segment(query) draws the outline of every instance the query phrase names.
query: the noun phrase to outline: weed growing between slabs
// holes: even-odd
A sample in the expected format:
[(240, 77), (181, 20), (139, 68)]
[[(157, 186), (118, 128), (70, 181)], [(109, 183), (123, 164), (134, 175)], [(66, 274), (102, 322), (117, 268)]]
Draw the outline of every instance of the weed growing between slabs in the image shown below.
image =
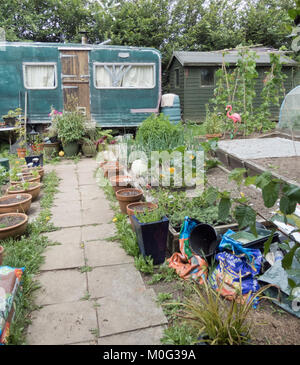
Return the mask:
[(54, 171), (44, 175), (43, 190), (43, 196), (40, 202), (41, 210), (39, 215), (32, 223), (28, 224), (25, 234), (18, 239), (11, 238), (1, 242), (1, 245), (5, 247), (5, 255), (3, 265), (19, 268), (24, 266), (25, 270), (22, 279), (22, 285), (16, 297), (15, 308), (15, 316), (14, 320), (11, 324), (8, 344), (18, 345), (25, 344), (26, 330), (31, 321), (31, 312), (39, 307), (34, 304), (34, 291), (39, 288), (39, 283), (34, 279), (34, 275), (38, 274), (40, 267), (44, 260), (43, 254), (46, 247), (52, 244), (48, 238), (41, 233), (53, 231), (56, 229), (50, 221), (51, 215), (50, 209), (53, 203), (54, 197), (59, 183), (59, 179)]

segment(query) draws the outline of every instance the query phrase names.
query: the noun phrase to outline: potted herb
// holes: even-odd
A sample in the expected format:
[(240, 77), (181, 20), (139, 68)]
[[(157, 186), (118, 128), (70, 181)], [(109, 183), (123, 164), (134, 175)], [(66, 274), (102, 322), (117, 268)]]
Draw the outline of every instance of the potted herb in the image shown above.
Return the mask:
[(147, 210), (141, 213), (135, 211), (135, 215), (131, 216), (135, 230), (138, 242), (139, 248), (141, 253), (144, 257), (149, 256), (153, 258), (153, 263), (156, 265), (161, 264), (165, 261), (167, 241), (168, 233), (169, 221), (167, 217), (163, 215), (162, 210), (158, 209), (153, 210)]
[(84, 124), (85, 120), (83, 115), (76, 111), (69, 111), (71, 112), (64, 111), (63, 113), (58, 115), (54, 118), (54, 122), (57, 128), (58, 136), (61, 140), (63, 145), (64, 151), (66, 156), (70, 157), (78, 154), (79, 147), (79, 142), (83, 137), (85, 133), (85, 129)]

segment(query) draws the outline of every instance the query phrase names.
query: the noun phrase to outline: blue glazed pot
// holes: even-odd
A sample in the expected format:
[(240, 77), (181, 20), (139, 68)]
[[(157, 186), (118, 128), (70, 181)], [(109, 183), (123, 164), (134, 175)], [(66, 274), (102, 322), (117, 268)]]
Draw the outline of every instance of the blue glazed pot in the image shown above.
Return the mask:
[(141, 223), (135, 215), (133, 215), (132, 220), (135, 230), (137, 237), (139, 247), (140, 251), (143, 256), (152, 256), (154, 265), (162, 264), (165, 260), (166, 254), (167, 241), (168, 235), (169, 221), (167, 217), (163, 217), (162, 220), (154, 222), (148, 223)]

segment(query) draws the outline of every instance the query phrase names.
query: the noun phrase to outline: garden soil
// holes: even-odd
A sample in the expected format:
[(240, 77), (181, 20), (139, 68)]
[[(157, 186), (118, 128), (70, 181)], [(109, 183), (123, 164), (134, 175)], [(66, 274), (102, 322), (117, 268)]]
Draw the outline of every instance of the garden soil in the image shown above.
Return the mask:
[(250, 161), (265, 168), (265, 169), (280, 175), (290, 180), (292, 180), (300, 184), (300, 156), (292, 156), (294, 157), (276, 158), (266, 158), (251, 160)]

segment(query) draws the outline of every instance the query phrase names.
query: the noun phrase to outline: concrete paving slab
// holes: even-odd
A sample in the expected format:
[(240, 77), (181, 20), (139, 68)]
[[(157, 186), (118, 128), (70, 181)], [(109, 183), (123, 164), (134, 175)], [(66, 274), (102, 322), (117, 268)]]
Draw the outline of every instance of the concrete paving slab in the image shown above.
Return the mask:
[(114, 215), (113, 211), (109, 208), (109, 206), (107, 202), (102, 201), (102, 204), (97, 201), (88, 200), (86, 201), (82, 201), (82, 225), (87, 225), (96, 224), (107, 223), (111, 222), (114, 216)]
[(156, 327), (152, 327), (124, 333), (98, 338), (98, 344), (101, 345), (161, 345), (160, 339), (163, 337), (163, 333), (165, 326), (158, 326)]
[(95, 185), (95, 181), (94, 174), (93, 172), (79, 172), (78, 175), (78, 181), (79, 185)]
[(71, 228), (65, 228), (55, 231), (44, 234), (46, 236), (52, 241), (55, 242), (60, 242), (62, 245), (67, 244), (75, 244), (73, 245), (77, 247), (81, 242), (81, 228), (79, 227), (73, 227)]
[(96, 313), (92, 303), (88, 301), (79, 301), (81, 302), (63, 303), (46, 306), (32, 314), (32, 324), (29, 326), (27, 334), (27, 343), (30, 345), (60, 345), (91, 341), (94, 341), (94, 336), (91, 332), (92, 329), (98, 329)]
[(71, 270), (48, 271), (40, 274), (37, 278), (41, 285), (41, 289), (38, 290), (35, 294), (36, 298), (35, 303), (38, 305), (47, 305), (68, 302), (80, 301), (82, 297), (86, 294), (87, 290), (87, 285), (86, 274), (79, 272), (76, 268)]
[[(94, 267), (101, 266), (107, 266), (123, 264), (129, 263), (133, 263), (134, 261), (133, 257), (129, 256), (119, 244), (114, 242), (92, 241), (94, 242), (89, 242), (85, 243), (84, 247), (85, 251), (85, 256), (87, 260), (87, 265)], [(107, 269), (110, 270), (110, 268)]]
[(80, 200), (80, 195), (79, 190), (70, 190), (65, 189), (67, 190), (63, 192), (60, 192), (56, 193), (55, 198), (61, 202), (78, 201)]
[(121, 265), (106, 267), (98, 267), (87, 273), (88, 277), (88, 281), (89, 293), (91, 294), (91, 298), (111, 297), (118, 298), (123, 298), (124, 301), (129, 296), (133, 293), (145, 293), (145, 286), (141, 276), (139, 272), (135, 268), (132, 264), (123, 264)]
[(55, 201), (55, 203), (51, 210), (52, 215), (52, 219), (51, 220), (56, 227), (66, 227), (79, 226), (82, 224), (81, 217), (81, 206), (79, 201)]
[(121, 297), (105, 297), (97, 300), (97, 303), (101, 306), (97, 308), (100, 331), (100, 338), (102, 337), (127, 331), (131, 331), (148, 327), (167, 324), (167, 320), (161, 308), (155, 301), (155, 294), (153, 289), (148, 289), (141, 293), (138, 291), (129, 295)]
[(79, 188), (79, 190), (81, 198), (83, 201), (88, 200), (92, 200), (102, 198), (105, 202), (105, 195), (102, 189), (101, 191), (98, 186), (94, 185), (80, 185)]
[(111, 223), (103, 223), (103, 224), (84, 226), (82, 228), (82, 241), (84, 242), (88, 241), (103, 240), (116, 234), (116, 232), (115, 225)]
[(63, 245), (59, 245), (51, 246), (47, 247), (45, 251), (45, 262), (41, 266), (41, 271), (56, 270), (60, 269), (75, 268), (81, 267), (85, 265), (84, 255), (84, 251), (78, 244), (77, 248), (74, 244), (68, 244), (64, 243)]
[(300, 155), (300, 142), (295, 142), (295, 146), (292, 140), (276, 137), (274, 138), (267, 138), (241, 139), (226, 141), (219, 141), (218, 146), (223, 150), (242, 159), (255, 159), (271, 157), (288, 157), (293, 156)]

